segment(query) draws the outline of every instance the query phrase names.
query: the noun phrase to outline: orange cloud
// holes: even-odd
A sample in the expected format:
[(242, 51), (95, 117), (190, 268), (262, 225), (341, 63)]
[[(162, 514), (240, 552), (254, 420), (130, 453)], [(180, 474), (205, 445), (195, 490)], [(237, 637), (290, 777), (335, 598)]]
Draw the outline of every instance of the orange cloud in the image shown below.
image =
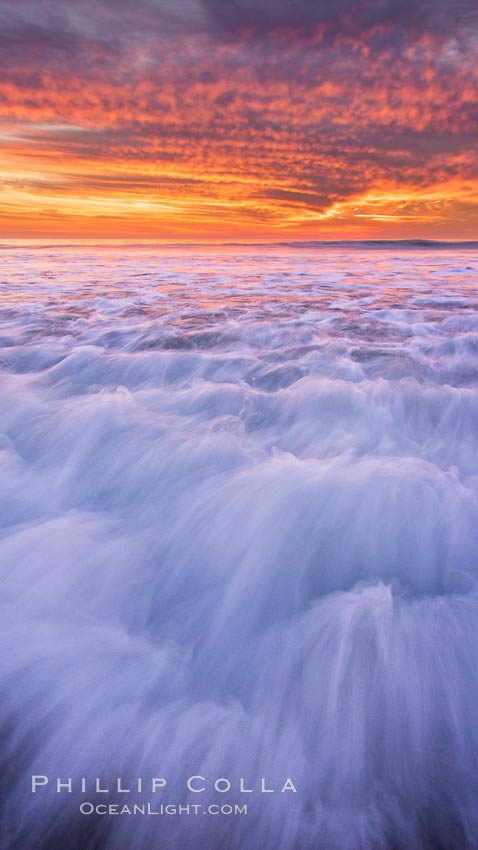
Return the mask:
[[(219, 39), (201, 24), (195, 32), (172, 32), (169, 39), (142, 41), (122, 34), (118, 39), (86, 41), (70, 33), (72, 61), (57, 46), (40, 71), (34, 52), (21, 63), (15, 53), (0, 71), (1, 225), (5, 236), (124, 236), (164, 238), (305, 238), (375, 236), (472, 238), (478, 234), (478, 171), (475, 152), (478, 141), (478, 68), (467, 35), (435, 36), (423, 31), (394, 41), (379, 22), (366, 34), (355, 38), (347, 31), (327, 42), (323, 21), (318, 35), (308, 37), (292, 29), (279, 37)], [(143, 28), (149, 22), (147, 5), (141, 9)]]

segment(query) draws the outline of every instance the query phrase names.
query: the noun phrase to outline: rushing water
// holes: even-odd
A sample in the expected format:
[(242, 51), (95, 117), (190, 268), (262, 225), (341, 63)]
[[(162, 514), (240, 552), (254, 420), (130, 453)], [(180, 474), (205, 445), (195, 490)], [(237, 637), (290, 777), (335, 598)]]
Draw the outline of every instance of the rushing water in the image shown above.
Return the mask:
[[(86, 249), (3, 249), (1, 258), (0, 421), (1, 706), (4, 807), (2, 847), (17, 850), (436, 850), (464, 850), (478, 845), (478, 252), (327, 249)], [(200, 815), (84, 815), (78, 810), (83, 801), (121, 805), (137, 803), (201, 804)], [(248, 814), (208, 814), (209, 803), (248, 805)], [(143, 777), (144, 792), (117, 793), (113, 786), (119, 776), (126, 783)], [(186, 779), (203, 775), (206, 792), (187, 792)], [(221, 794), (211, 787), (216, 778), (229, 778), (232, 790)], [(49, 783), (31, 794), (31, 775), (49, 776)], [(167, 787), (151, 794), (151, 777), (167, 778)], [(56, 779), (72, 779), (72, 792), (55, 790)], [(111, 792), (92, 793), (96, 776)], [(298, 791), (280, 791), (289, 776)], [(261, 793), (261, 778), (275, 793)]]

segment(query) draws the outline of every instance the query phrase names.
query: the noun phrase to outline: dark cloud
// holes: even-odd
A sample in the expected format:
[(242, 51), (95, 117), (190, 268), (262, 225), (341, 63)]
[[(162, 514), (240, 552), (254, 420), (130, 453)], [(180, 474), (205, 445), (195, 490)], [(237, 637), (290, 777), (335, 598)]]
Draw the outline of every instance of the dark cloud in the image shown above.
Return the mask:
[(335, 41), (342, 36), (349, 38), (369, 38), (379, 46), (385, 42), (401, 42), (408, 37), (426, 32), (439, 37), (478, 33), (478, 4), (476, 0), (261, 0), (184, 0), (174, 3), (167, 0), (64, 0), (7, 0), (0, 3), (0, 46), (3, 62), (16, 58), (30, 60), (40, 54), (47, 63), (53, 62), (55, 57), (68, 55), (72, 63), (79, 56), (85, 61), (106, 62), (119, 56), (133, 45), (161, 49), (172, 39), (180, 39), (185, 36), (238, 38), (244, 36), (265, 40), (273, 33), (308, 39), (320, 35), (324, 41)]
[(222, 34), (234, 34), (247, 33), (254, 36), (260, 36), (271, 32), (294, 31), (311, 35), (316, 29), (334, 38), (340, 35), (355, 36), (369, 33), (378, 26), (382, 27), (382, 36), (393, 31), (396, 38), (400, 33), (429, 32), (436, 35), (447, 35), (462, 27), (477, 27), (478, 17), (478, 6), (476, 0), (262, 0), (261, 4), (253, 0), (235, 0), (229, 3), (222, 0), (202, 0), (212, 23)]
[[(280, 57), (284, 75), (297, 82), (314, 67), (335, 63), (334, 74), (340, 74), (337, 59), (350, 64), (355, 50), (364, 44), (375, 55), (394, 48), (399, 51), (425, 33), (439, 39), (455, 39), (458, 51), (465, 54), (475, 51), (478, 34), (478, 0), (261, 0), (180, 0), (174, 4), (169, 0), (27, 0), (0, 0), (0, 65), (2, 69), (68, 70), (87, 75), (102, 69), (114, 79), (115, 70), (119, 77), (128, 63), (137, 67), (140, 60), (153, 71), (160, 68), (164, 55), (176, 52), (178, 75), (196, 63), (201, 82), (208, 83), (208, 76), (226, 75), (243, 63), (250, 63), (267, 86), (267, 62), (287, 47), (286, 55)], [(228, 59), (228, 68), (215, 65), (215, 45), (233, 41), (244, 52)], [(195, 39), (198, 48), (190, 48)]]
[(24, 62), (28, 64), (41, 60), (46, 67), (55, 67), (66, 59), (70, 67), (83, 63), (83, 68), (105, 66), (117, 62), (132, 48), (157, 46), (159, 50), (187, 33), (203, 31), (207, 17), (198, 0), (184, 0), (176, 5), (163, 0), (60, 0), (9, 0), (0, 3), (0, 63), (4, 65)]

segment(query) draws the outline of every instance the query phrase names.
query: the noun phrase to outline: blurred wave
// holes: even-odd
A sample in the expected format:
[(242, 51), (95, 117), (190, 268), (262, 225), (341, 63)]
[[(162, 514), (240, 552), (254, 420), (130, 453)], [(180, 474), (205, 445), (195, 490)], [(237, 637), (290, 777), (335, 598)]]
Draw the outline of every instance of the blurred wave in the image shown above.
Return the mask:
[[(0, 338), (0, 562), (2, 574), (1, 633), (4, 650), (0, 656), (3, 812), (2, 847), (15, 850), (174, 850), (185, 847), (234, 850), (460, 850), (478, 847), (478, 592), (478, 254), (449, 252), (267, 250), (248, 248), (231, 250), (12, 249), (4, 254)], [(81, 776), (113, 783), (117, 777), (168, 777), (167, 802), (248, 802), (248, 817), (187, 818), (86, 817), (79, 813)], [(32, 773), (74, 779), (74, 791), (58, 794), (53, 783), (33, 796), (29, 790)], [(277, 790), (292, 776), (298, 794), (239, 794), (239, 778), (258, 790), (262, 776)], [(185, 779), (194, 773), (208, 778), (208, 789), (200, 799), (185, 790)], [(222, 796), (209, 787), (216, 777), (229, 777), (233, 790)]]

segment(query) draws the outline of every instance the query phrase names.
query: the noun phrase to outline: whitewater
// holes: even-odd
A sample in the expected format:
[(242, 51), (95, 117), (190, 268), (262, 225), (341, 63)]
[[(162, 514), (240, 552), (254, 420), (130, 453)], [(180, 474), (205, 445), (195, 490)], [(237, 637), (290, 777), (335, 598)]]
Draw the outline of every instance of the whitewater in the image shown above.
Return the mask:
[[(4, 246), (0, 252), (0, 626), (2, 850), (440, 850), (474, 850), (478, 839), (478, 251), (422, 248), (282, 247)], [(130, 804), (247, 804), (247, 815), (136, 817), (80, 813), (82, 802), (120, 804)], [(125, 783), (144, 777), (146, 792), (123, 794), (113, 790), (118, 777)], [(190, 792), (185, 780), (204, 776), (205, 792)], [(50, 783), (31, 793), (31, 775), (48, 776)], [(110, 792), (94, 795), (89, 789), (97, 776)], [(165, 777), (168, 785), (151, 794), (151, 777)], [(72, 791), (56, 791), (56, 778), (72, 779)], [(232, 783), (226, 794), (212, 787), (219, 777)], [(288, 777), (298, 790), (280, 793)]]

